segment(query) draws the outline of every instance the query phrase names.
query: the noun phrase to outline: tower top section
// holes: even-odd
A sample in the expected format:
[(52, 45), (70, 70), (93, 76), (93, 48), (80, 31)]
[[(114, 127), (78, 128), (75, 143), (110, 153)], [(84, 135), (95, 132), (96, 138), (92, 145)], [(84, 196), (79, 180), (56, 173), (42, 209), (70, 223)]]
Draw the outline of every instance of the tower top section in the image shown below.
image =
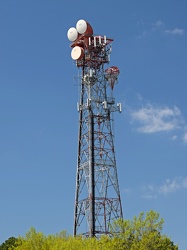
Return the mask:
[[(71, 58), (76, 62), (76, 66), (84, 71), (84, 74), (90, 74), (89, 71), (92, 72), (91, 75), (98, 69), (104, 66), (104, 64), (108, 64), (110, 60), (110, 56), (112, 49), (112, 43), (113, 39), (98, 35), (94, 35), (93, 29), (91, 25), (85, 20), (81, 19), (76, 23), (75, 27), (72, 27), (68, 30), (67, 35), (68, 38), (71, 43), (70, 47), (72, 48), (71, 54)], [(113, 90), (115, 83), (117, 83), (117, 79), (120, 72), (116, 66), (111, 66), (105, 70), (104, 74), (105, 78), (108, 82)]]
[(109, 55), (111, 52), (111, 45), (110, 43), (114, 40), (105, 36), (94, 35), (93, 29), (91, 25), (86, 21), (82, 19), (76, 23), (75, 27), (71, 27), (67, 32), (67, 36), (70, 42), (72, 42), (71, 45), (70, 45), (72, 49), (71, 54), (72, 59), (76, 61), (77, 65), (77, 67), (83, 67), (96, 68), (100, 67), (103, 63), (108, 63), (109, 61)]

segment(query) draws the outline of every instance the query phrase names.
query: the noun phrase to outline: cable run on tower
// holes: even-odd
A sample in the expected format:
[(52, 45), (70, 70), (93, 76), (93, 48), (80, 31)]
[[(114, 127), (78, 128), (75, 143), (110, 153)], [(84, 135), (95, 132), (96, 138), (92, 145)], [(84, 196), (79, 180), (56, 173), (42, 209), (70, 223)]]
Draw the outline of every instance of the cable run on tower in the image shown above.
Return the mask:
[(113, 118), (112, 113), (116, 111), (121, 112), (121, 103), (115, 104), (115, 99), (113, 96), (113, 91), (119, 75), (119, 70), (115, 65), (105, 69), (105, 65), (109, 65), (112, 48), (111, 44), (114, 40), (103, 36), (94, 35), (91, 25), (86, 20), (79, 20), (75, 27), (71, 27), (68, 31), (67, 36), (71, 43), (71, 57), (80, 71), (80, 99), (77, 105), (79, 116), (78, 143), (77, 168), (76, 179), (74, 218), (74, 236), (81, 234), (87, 237), (99, 237), (104, 234), (111, 235), (110, 228), (112, 221), (123, 217), (116, 163), (114, 145), (114, 137), (112, 129)]

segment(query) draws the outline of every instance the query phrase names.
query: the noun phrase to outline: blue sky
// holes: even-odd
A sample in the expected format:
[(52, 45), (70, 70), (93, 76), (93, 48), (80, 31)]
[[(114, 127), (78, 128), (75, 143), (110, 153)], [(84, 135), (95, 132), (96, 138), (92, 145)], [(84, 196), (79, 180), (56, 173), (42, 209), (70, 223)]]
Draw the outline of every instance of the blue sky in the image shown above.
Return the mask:
[(187, 208), (187, 97), (187, 18), (186, 14), (187, 4), (185, 0), (152, 0), (145, 0), (117, 1), (113, 2), (96, 0), (92, 3), (87, 1), (75, 1), (21, 0), (11, 1), (1, 0), (0, 5), (0, 161), (0, 192), (1, 202), (0, 225), (0, 243), (12, 236), (24, 235), (31, 226), (47, 234), (59, 232), (65, 229), (71, 234), (73, 230), (73, 217), (77, 148), (78, 126), (78, 115), (76, 106), (79, 96), (75, 78), (77, 70), (70, 56), (71, 51), (67, 37), (67, 30), (76, 24), (79, 19), (86, 19), (92, 26), (95, 34), (104, 35), (114, 38), (110, 65), (116, 65), (120, 70), (119, 81), (114, 90), (114, 94), (117, 102), (122, 102), (123, 108), (122, 114), (115, 114), (115, 146), (124, 217), (129, 219), (143, 211), (156, 210), (165, 220), (164, 231), (174, 242), (179, 244), (180, 250), (187, 250), (186, 230), (187, 218), (186, 214)]

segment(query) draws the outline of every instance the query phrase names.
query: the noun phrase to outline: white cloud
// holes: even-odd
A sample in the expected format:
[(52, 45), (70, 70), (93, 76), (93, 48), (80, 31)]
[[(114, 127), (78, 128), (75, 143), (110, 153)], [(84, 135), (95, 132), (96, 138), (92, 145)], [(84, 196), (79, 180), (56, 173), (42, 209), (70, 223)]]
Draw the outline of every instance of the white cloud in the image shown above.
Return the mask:
[(133, 192), (131, 188), (125, 188), (124, 187), (123, 192), (127, 194), (131, 194)]
[(186, 144), (187, 142), (187, 132), (185, 132), (183, 136), (183, 140)]
[(150, 185), (150, 184), (146, 186), (144, 186), (141, 188), (143, 191), (142, 199), (143, 198), (148, 199), (152, 199), (157, 198), (156, 187), (154, 185)]
[(155, 22), (152, 24), (152, 29), (153, 31), (163, 28), (165, 25), (163, 21), (159, 20)]
[(183, 179), (182, 186), (183, 188), (187, 188), (187, 177)]
[(159, 20), (155, 22), (154, 25), (154, 26), (159, 27), (164, 26), (164, 23), (160, 20)]
[(137, 93), (137, 98), (140, 102), (143, 101), (143, 98), (141, 94), (139, 93)]
[(141, 26), (144, 30), (143, 29), (141, 35), (137, 36), (137, 38), (143, 38), (152, 33), (165, 33), (169, 35), (177, 35), (181, 36), (184, 35), (185, 31), (184, 29), (178, 28), (177, 27), (172, 29), (168, 29), (165, 24), (162, 20), (158, 20), (154, 22), (150, 25), (145, 25), (147, 24), (143, 22), (145, 21), (140, 20), (138, 23), (138, 26)]
[(170, 30), (165, 30), (165, 33), (173, 35), (183, 35), (184, 33), (184, 29), (174, 28), (176, 29)]
[(181, 112), (179, 108), (175, 106), (172, 108), (167, 107), (167, 106), (163, 107), (159, 107), (151, 105), (152, 104), (147, 104), (146, 106), (139, 109), (135, 111), (131, 111), (130, 115), (132, 119), (133, 122), (138, 122), (140, 125), (138, 129), (137, 130), (142, 133), (147, 133), (147, 134), (165, 131), (165, 132), (169, 131), (174, 130), (180, 127), (182, 120)]
[(172, 193), (177, 191), (177, 190), (181, 188), (182, 184), (180, 179), (175, 179), (173, 180), (167, 179), (164, 184), (160, 186), (158, 190), (159, 190), (159, 193), (164, 194)]
[(148, 199), (152, 198), (156, 198), (160, 195), (166, 195), (174, 193), (178, 192), (176, 191), (187, 189), (187, 177), (176, 177), (172, 180), (170, 179), (166, 179), (164, 183), (159, 186), (149, 185), (143, 187), (143, 193), (142, 197)]
[(177, 135), (173, 135), (171, 139), (174, 141), (175, 140), (177, 140), (178, 136)]

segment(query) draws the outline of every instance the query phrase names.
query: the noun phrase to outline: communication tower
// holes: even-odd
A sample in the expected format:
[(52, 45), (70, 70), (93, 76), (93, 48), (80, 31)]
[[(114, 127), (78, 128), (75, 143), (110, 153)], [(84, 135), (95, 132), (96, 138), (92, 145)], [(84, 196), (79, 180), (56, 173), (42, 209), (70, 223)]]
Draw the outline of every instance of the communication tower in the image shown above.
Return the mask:
[(110, 234), (110, 224), (112, 221), (123, 217), (122, 213), (122, 209), (117, 172), (114, 145), (114, 137), (112, 129), (113, 118), (112, 113), (116, 111), (121, 112), (121, 103), (115, 104), (115, 99), (113, 96), (113, 89), (119, 74), (119, 69), (114, 66), (105, 69), (105, 66), (110, 62), (111, 44), (113, 40), (104, 36), (93, 35), (93, 30), (90, 24), (84, 20), (79, 20), (76, 25), (76, 28), (73, 27), (69, 29), (67, 34), (68, 38), (71, 42), (71, 56), (79, 70), (80, 100), (77, 106), (79, 114), (78, 151), (76, 182), (75, 202), (74, 215), (74, 236), (81, 234), (87, 237), (98, 236), (105, 234)]

